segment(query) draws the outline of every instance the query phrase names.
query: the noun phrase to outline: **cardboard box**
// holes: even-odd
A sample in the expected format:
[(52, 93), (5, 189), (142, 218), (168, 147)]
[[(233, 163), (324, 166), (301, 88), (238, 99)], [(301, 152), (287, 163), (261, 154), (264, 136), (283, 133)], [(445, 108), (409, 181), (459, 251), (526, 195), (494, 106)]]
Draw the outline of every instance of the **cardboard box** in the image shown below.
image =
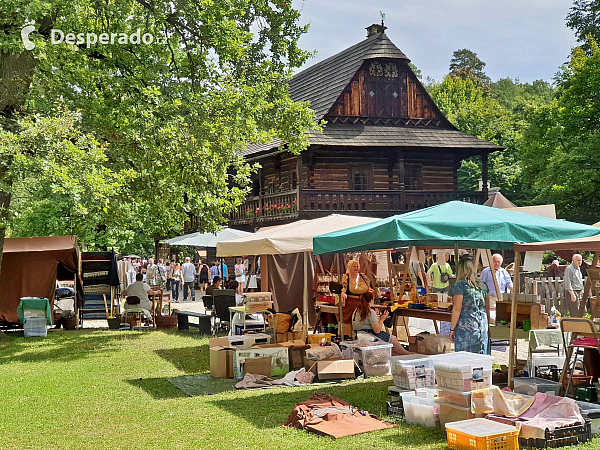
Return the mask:
[(266, 356), (272, 357), (271, 364), (272, 369), (271, 376), (283, 376), (289, 372), (289, 362), (288, 347), (277, 344), (268, 344), (270, 345), (258, 346), (248, 349), (237, 349), (234, 353), (234, 359), (233, 363), (234, 371), (234, 377), (238, 379), (243, 378), (244, 368), (244, 363), (246, 358), (250, 358)]
[(414, 353), (418, 353), (418, 349), (416, 336), (409, 336), (408, 340), (409, 346), (409, 351)]
[(245, 358), (244, 367), (244, 374), (264, 375), (271, 378), (272, 370), (272, 356), (264, 356), (262, 357), (255, 357)]
[(290, 341), (296, 341), (298, 340), (303, 341), (304, 344), (306, 341), (306, 336), (304, 332), (288, 332), (284, 333), (276, 333), (275, 342), (278, 343), (282, 343)]
[(234, 374), (233, 364), (234, 348), (223, 346), (215, 346), (210, 348), (209, 352), (210, 368), (210, 373), (213, 378), (233, 378)]
[(306, 353), (306, 349), (310, 348), (310, 346), (301, 341), (295, 341), (288, 342), (281, 344), (288, 347), (288, 354), (289, 358), (290, 370), (298, 370), (306, 366), (307, 362)]
[(355, 370), (356, 364), (354, 359), (350, 358), (348, 359), (337, 359), (318, 361), (313, 363), (310, 369), (316, 375), (319, 380), (355, 378)]

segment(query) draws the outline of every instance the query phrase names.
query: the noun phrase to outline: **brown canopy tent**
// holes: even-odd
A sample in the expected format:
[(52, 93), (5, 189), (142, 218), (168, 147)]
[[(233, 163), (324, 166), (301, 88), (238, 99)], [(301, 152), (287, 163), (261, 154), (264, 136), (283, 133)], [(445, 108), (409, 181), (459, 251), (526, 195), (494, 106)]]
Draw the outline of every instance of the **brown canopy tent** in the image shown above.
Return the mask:
[(52, 237), (10, 238), (5, 239), (0, 277), (0, 323), (18, 323), (17, 308), (22, 297), (40, 297), (49, 299), (51, 308), (53, 307), (53, 299), (57, 280), (75, 280), (78, 302), (82, 293), (80, 275), (80, 253), (75, 236), (57, 236)]
[[(600, 235), (587, 237), (534, 243), (514, 244), (515, 260), (515, 266), (514, 271), (515, 275), (514, 286), (519, 286), (519, 276), (521, 260), (521, 252), (532, 251), (589, 251), (594, 252), (594, 255), (591, 267), (596, 268), (600, 253)], [(508, 382), (510, 387), (515, 362), (514, 357), (514, 336), (516, 328), (516, 315), (511, 315), (510, 344)], [(590, 293), (591, 284), (589, 280), (585, 283), (583, 298), (585, 300)], [(512, 306), (511, 311), (515, 311), (516, 301), (516, 296), (519, 289), (513, 289), (512, 294)], [(585, 301), (582, 301), (580, 308), (580, 316), (583, 316), (585, 309)]]

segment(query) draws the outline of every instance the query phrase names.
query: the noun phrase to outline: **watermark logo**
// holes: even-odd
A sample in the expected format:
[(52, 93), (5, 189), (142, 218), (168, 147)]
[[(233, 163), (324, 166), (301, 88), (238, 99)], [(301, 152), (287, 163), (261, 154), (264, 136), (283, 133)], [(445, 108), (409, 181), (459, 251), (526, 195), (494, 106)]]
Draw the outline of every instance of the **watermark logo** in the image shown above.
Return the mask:
[(31, 50), (35, 47), (35, 43), (31, 42), (29, 39), (29, 34), (35, 31), (35, 27), (33, 25), (29, 25), (24, 27), (21, 31), (21, 36), (24, 46), (26, 50)]
[[(138, 28), (135, 32), (129, 33), (103, 33), (99, 34), (93, 33), (65, 33), (59, 29), (51, 29), (50, 43), (55, 45), (63, 43), (82, 46), (89, 48), (94, 45), (99, 45), (116, 44), (125, 45), (129, 44), (136, 45), (141, 44), (150, 45), (154, 43), (161, 44), (166, 44), (166, 36), (155, 36), (150, 33), (142, 33)], [(28, 37), (36, 28), (32, 25), (24, 27), (21, 31), (21, 36), (26, 50), (31, 50), (35, 47), (34, 43), (30, 41)]]

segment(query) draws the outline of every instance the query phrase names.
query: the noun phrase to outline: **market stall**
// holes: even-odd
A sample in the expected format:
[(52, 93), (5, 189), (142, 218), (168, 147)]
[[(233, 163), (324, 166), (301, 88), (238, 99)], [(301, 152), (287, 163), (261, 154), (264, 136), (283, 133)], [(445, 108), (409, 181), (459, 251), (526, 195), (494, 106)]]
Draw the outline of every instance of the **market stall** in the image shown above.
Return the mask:
[[(275, 304), (278, 310), (287, 311), (298, 307), (303, 313), (304, 323), (308, 323), (308, 303), (309, 293), (312, 288), (313, 274), (314, 270), (312, 261), (313, 239), (316, 235), (355, 226), (376, 222), (379, 219), (355, 216), (332, 215), (312, 220), (301, 220), (293, 223), (272, 228), (244, 237), (217, 243), (217, 257), (231, 257), (243, 255), (260, 255), (262, 276), (263, 282), (273, 294)], [(295, 294), (301, 289), (303, 293), (301, 303), (297, 301), (300, 297)]]
[[(600, 234), (594, 236), (532, 243), (514, 244), (515, 258), (515, 286), (518, 286), (518, 280), (521, 264), (521, 252), (534, 251), (538, 252), (547, 251), (589, 251), (594, 253), (593, 259), (591, 267), (595, 269), (599, 260), (600, 250)], [(579, 316), (582, 317), (585, 311), (585, 307), (592, 287), (591, 276), (587, 277), (579, 309)], [(516, 314), (511, 319), (511, 336), (509, 378), (509, 384), (515, 362), (513, 355), (513, 341), (512, 337), (516, 331)], [(511, 298), (512, 302), (512, 310), (514, 310), (517, 304), (516, 289)], [(593, 308), (591, 308), (592, 319), (594, 315)], [(570, 360), (567, 356), (565, 364)]]
[(5, 239), (0, 277), (0, 322), (9, 323), (19, 323), (17, 308), (22, 297), (39, 297), (48, 299), (52, 309), (56, 285), (56, 281), (69, 280), (75, 283), (76, 298), (74, 307), (76, 313), (81, 304), (82, 286), (80, 276), (80, 253), (75, 236), (56, 236), (52, 237), (12, 238)]

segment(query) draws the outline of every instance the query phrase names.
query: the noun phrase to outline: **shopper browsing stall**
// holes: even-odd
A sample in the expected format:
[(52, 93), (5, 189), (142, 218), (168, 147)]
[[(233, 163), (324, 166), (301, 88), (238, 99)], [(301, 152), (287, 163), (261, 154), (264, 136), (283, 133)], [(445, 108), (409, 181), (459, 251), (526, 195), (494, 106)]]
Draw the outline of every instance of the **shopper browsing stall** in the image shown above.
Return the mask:
[(432, 285), (433, 292), (438, 293), (449, 293), (449, 278), (453, 275), (451, 267), (447, 262), (447, 254), (444, 252), (438, 252), (436, 262), (432, 264), (427, 272), (429, 276), (430, 285)]
[[(379, 316), (373, 308), (374, 300), (372, 294), (366, 293), (360, 300), (358, 305), (353, 315), (352, 326), (355, 331), (362, 331), (371, 334), (381, 341), (393, 344), (392, 352), (395, 356), (409, 354), (409, 352), (402, 347), (397, 338), (384, 331), (384, 322), (389, 316), (389, 312), (387, 309)], [(365, 300), (365, 297), (369, 297), (369, 301)]]
[(373, 293), (373, 290), (370, 286), (370, 282), (367, 276), (359, 272), (360, 266), (358, 260), (350, 260), (347, 264), (347, 271), (342, 278), (341, 300), (342, 304), (343, 323), (351, 326), (353, 314), (360, 303), (362, 295), (366, 293)]
[(457, 268), (457, 280), (452, 289), (453, 299), (453, 304), (450, 335), (450, 340), (455, 341), (455, 351), (465, 351), (483, 354), (490, 354), (489, 339), (489, 303), (488, 288), (486, 284), (477, 279), (476, 265), (472, 256), (465, 256), (458, 261)]

